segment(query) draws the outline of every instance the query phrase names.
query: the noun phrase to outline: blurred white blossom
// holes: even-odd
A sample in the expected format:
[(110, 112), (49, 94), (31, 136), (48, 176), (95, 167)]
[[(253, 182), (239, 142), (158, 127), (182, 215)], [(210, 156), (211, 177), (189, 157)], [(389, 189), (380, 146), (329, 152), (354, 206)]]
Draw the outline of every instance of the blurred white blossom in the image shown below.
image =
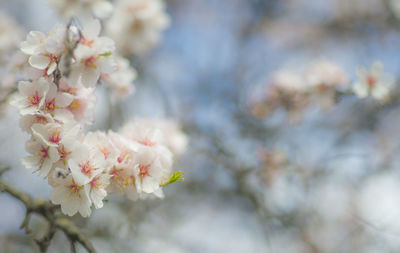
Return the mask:
[(393, 89), (395, 82), (394, 78), (390, 75), (384, 72), (384, 65), (380, 62), (374, 62), (369, 70), (363, 68), (359, 68), (357, 73), (359, 80), (354, 83), (353, 90), (356, 95), (361, 98), (365, 98), (370, 95), (372, 98), (380, 101), (385, 102), (389, 99), (390, 91)]
[(140, 55), (146, 52), (159, 42), (161, 37), (161, 33), (169, 24), (169, 17), (165, 11), (165, 6), (163, 0), (117, 0), (115, 3), (115, 10), (112, 16), (106, 23), (106, 32), (116, 43), (118, 51), (123, 55)]

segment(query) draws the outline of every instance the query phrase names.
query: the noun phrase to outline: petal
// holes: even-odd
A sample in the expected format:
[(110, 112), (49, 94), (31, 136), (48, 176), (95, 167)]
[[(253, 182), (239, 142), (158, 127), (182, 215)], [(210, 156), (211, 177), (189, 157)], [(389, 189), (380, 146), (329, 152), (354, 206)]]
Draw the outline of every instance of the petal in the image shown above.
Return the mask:
[(39, 171), (42, 176), (46, 177), (48, 175), (53, 164), (50, 160), (51, 159), (45, 159)]
[(55, 119), (62, 122), (66, 123), (72, 121), (74, 117), (72, 113), (72, 112), (69, 111), (65, 109), (56, 109), (54, 113), (54, 119)]
[(82, 84), (86, 87), (95, 87), (100, 76), (100, 71), (96, 68), (85, 68), (85, 69), (82, 73)]
[(57, 68), (57, 64), (55, 62), (51, 62), (47, 71), (47, 75), (51, 75), (56, 69)]
[(53, 163), (59, 160), (60, 158), (59, 154), (56, 148), (52, 147), (50, 147), (49, 152), (49, 158)]
[(23, 165), (27, 168), (34, 168), (39, 166), (40, 164), (40, 158), (36, 156), (30, 156), (26, 157), (23, 157), (21, 161)]
[(56, 105), (59, 107), (66, 107), (71, 104), (74, 98), (73, 95), (66, 93), (58, 93), (56, 97)]
[(49, 65), (50, 61), (50, 59), (48, 57), (40, 55), (34, 55), (29, 57), (29, 62), (31, 66), (41, 70), (43, 70)]

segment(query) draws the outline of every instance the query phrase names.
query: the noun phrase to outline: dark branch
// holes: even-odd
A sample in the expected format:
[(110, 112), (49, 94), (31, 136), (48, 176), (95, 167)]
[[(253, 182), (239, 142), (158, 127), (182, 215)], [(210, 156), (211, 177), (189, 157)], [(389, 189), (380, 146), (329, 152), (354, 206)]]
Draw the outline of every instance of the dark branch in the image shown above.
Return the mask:
[[(74, 253), (76, 243), (80, 243), (89, 253), (95, 253), (96, 251), (89, 239), (69, 220), (56, 214), (58, 208), (47, 201), (40, 199), (35, 199), (25, 193), (20, 191), (0, 178), (0, 192), (4, 192), (21, 201), (26, 206), (26, 215), (21, 225), (21, 229), (25, 229), (26, 233), (30, 233), (29, 225), (29, 221), (32, 214), (36, 214), (45, 219), (48, 223), (48, 230), (44, 236), (39, 239), (34, 239), (41, 252), (46, 252), (57, 229), (61, 230), (67, 237), (73, 246), (71, 249)], [(5, 168), (0, 170), (0, 176), (9, 169)]]

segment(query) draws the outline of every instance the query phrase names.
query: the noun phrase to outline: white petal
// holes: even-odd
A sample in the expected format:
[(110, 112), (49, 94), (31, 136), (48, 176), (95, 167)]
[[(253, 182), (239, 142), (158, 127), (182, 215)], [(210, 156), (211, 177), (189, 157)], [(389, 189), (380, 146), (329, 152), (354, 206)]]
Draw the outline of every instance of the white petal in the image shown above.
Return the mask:
[(82, 84), (86, 87), (95, 87), (100, 76), (100, 72), (98, 69), (92, 68), (87, 68), (83, 71), (82, 76)]
[(43, 70), (49, 65), (50, 61), (50, 59), (48, 57), (39, 55), (34, 55), (29, 57), (29, 62), (31, 66), (41, 70)]

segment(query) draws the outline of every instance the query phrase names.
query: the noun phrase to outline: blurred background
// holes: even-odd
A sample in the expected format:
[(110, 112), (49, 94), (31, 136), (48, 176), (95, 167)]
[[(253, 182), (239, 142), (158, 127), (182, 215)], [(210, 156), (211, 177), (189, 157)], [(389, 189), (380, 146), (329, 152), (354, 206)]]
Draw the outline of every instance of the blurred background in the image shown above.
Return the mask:
[[(284, 67), (303, 72), (305, 67), (320, 59), (332, 61), (343, 67), (351, 80), (355, 80), (358, 66), (368, 66), (376, 60), (382, 61), (387, 71), (396, 78), (400, 72), (400, 2), (392, 0), (167, 0), (167, 9), (171, 22), (159, 44), (146, 55), (132, 58), (132, 64), (138, 72), (136, 92), (118, 105), (118, 117), (109, 125), (109, 108), (104, 89), (97, 93), (96, 123), (90, 129), (119, 129), (119, 123), (136, 116), (158, 116), (172, 118), (179, 121), (190, 140), (187, 151), (175, 164), (175, 169), (184, 171), (186, 181), (167, 187), (164, 200), (131, 201), (115, 196), (108, 197), (108, 203), (87, 219), (73, 218), (91, 239), (99, 252), (270, 252), (274, 253), (343, 252), (400, 252), (400, 155), (400, 107), (396, 99), (384, 105), (372, 100), (346, 96), (340, 97), (330, 110), (322, 110), (317, 106), (309, 106), (298, 124), (288, 123), (285, 110), (278, 110), (266, 119), (254, 118), (249, 109), (252, 98), (267, 88), (272, 73)], [(19, 160), (26, 155), (24, 145), (29, 136), (19, 130), (17, 109), (9, 108), (0, 121), (0, 162), (14, 168), (3, 176), (8, 182), (36, 197), (47, 199), (51, 190), (46, 181), (22, 166)], [(25, 206), (7, 195), (0, 193), (0, 245), (5, 252), (35, 252), (34, 242), (19, 227), (25, 214)], [(47, 31), (59, 21), (56, 11), (43, 0), (0, 0), (1, 11), (15, 18), (24, 30), (23, 34), (31, 30)], [(69, 244), (62, 233), (57, 233), (48, 252), (69, 252)], [(43, 222), (38, 218), (33, 220), (32, 227), (40, 231)]]

